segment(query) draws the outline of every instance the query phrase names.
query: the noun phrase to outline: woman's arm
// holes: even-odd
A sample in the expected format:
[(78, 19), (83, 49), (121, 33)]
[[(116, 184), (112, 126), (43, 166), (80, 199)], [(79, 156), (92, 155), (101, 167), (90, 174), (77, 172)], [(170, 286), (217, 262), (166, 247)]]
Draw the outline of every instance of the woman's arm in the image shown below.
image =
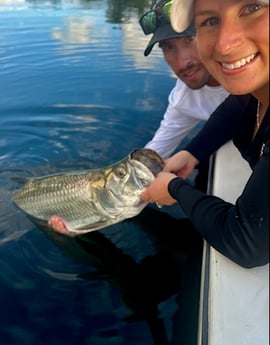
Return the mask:
[(242, 266), (248, 268), (263, 265), (269, 262), (269, 145), (265, 148), (263, 156), (259, 160), (242, 194), (234, 205), (214, 196), (207, 195), (195, 189), (179, 178), (171, 178), (168, 187), (171, 197), (177, 200), (184, 211), (196, 228), (210, 245), (230, 259)]

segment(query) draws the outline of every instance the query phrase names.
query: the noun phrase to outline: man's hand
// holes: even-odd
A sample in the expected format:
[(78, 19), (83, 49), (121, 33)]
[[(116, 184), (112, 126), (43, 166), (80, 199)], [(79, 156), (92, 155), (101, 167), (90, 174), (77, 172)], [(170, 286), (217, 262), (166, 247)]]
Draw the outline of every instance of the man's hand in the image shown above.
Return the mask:
[(188, 151), (182, 150), (177, 153), (166, 160), (164, 169), (162, 170), (168, 172), (172, 172), (178, 176), (184, 179), (185, 179), (191, 174), (194, 169), (199, 163), (199, 161), (190, 153)]

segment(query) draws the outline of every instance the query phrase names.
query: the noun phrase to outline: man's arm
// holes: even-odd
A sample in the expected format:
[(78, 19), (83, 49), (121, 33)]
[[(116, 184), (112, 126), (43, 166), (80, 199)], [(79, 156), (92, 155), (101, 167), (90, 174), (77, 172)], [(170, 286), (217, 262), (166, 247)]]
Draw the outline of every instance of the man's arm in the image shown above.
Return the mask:
[(232, 139), (234, 131), (244, 112), (245, 108), (249, 101), (250, 97), (249, 95), (239, 96), (235, 96), (231, 95), (214, 111), (199, 133), (189, 142), (184, 150), (188, 151), (201, 162), (207, 161), (213, 153), (217, 151), (223, 144)]
[(187, 116), (184, 112), (180, 113), (178, 109), (175, 109), (170, 103), (167, 109), (161, 122), (159, 127), (155, 133), (153, 138), (145, 146), (146, 148), (150, 148), (154, 150), (160, 154), (164, 158), (168, 158), (177, 148), (181, 142), (200, 121), (190, 116)]
[(168, 158), (177, 148), (182, 141), (199, 122), (208, 120), (210, 115), (224, 100), (229, 95), (222, 87), (210, 87), (206, 86), (196, 90), (192, 90), (183, 82), (179, 79), (177, 79), (176, 85), (170, 93), (168, 100), (168, 106), (159, 127), (151, 141), (146, 144), (146, 147), (150, 148), (156, 151), (165, 158)]

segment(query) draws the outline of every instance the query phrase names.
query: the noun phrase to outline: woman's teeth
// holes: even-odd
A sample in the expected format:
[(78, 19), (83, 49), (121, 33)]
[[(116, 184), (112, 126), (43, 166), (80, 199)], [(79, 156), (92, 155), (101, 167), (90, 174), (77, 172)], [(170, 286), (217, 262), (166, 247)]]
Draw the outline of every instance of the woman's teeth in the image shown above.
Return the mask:
[(251, 61), (255, 58), (255, 54), (253, 54), (249, 56), (238, 61), (234, 63), (221, 63), (222, 67), (227, 69), (232, 70), (237, 69), (245, 65)]

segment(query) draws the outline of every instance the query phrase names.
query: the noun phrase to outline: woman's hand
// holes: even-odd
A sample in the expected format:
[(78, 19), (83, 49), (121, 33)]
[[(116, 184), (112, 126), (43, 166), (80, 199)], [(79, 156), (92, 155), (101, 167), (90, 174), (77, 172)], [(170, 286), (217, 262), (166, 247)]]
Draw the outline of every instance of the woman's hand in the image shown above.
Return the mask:
[(188, 151), (182, 150), (177, 153), (166, 160), (164, 169), (162, 170), (168, 172), (172, 172), (178, 176), (184, 179), (185, 179), (191, 174), (194, 169), (199, 163), (199, 161), (190, 153)]
[(177, 176), (185, 179), (191, 174), (193, 170), (200, 162), (190, 153), (188, 151), (182, 150), (166, 160), (165, 165), (163, 172), (159, 173), (155, 180), (151, 184), (142, 194), (141, 196), (144, 201), (152, 203), (156, 203), (159, 205), (171, 205), (177, 201), (170, 196), (168, 189), (168, 185), (171, 180)]
[(144, 201), (152, 203), (156, 203), (159, 205), (171, 205), (173, 204), (177, 201), (171, 197), (168, 190), (168, 185), (170, 181), (176, 177), (176, 175), (171, 173), (165, 172), (160, 172), (156, 178), (147, 189), (143, 192), (141, 196)]

